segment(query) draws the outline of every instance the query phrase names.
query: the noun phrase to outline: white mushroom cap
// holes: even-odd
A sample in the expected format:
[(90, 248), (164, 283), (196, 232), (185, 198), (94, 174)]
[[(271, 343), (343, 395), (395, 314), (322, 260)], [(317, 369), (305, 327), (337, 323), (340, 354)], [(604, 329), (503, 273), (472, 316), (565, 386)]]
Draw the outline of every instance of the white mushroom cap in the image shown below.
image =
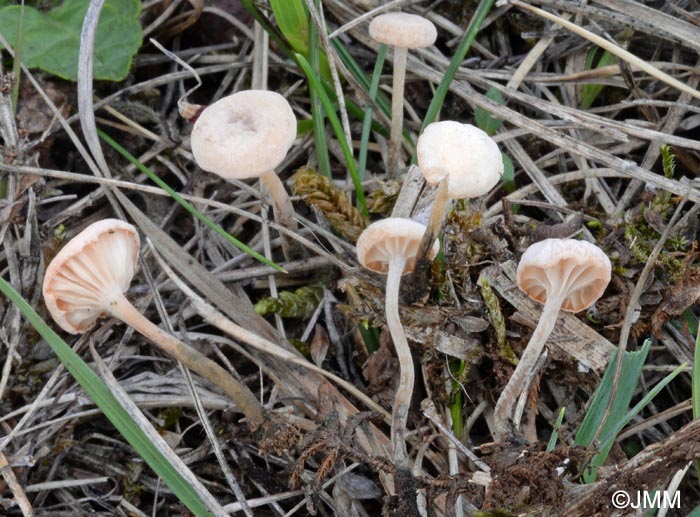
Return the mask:
[(417, 159), (419, 168), (428, 183), (435, 185), (448, 177), (448, 196), (453, 199), (473, 198), (486, 194), (497, 184), (504, 172), (502, 157), (497, 145), (484, 131), (472, 125), (451, 121), (442, 121), (429, 124), (420, 136), (417, 145)]
[(432, 22), (421, 16), (399, 12), (381, 14), (374, 18), (369, 26), (369, 34), (375, 40), (381, 43), (401, 48), (413, 49), (429, 47), (436, 41), (437, 35), (436, 27)]
[(86, 228), (65, 245), (50, 263), (46, 271), (43, 284), (43, 294), (46, 305), (55, 322), (65, 331), (72, 334), (83, 333), (93, 326), (96, 320), (108, 312), (109, 305), (127, 290), (134, 275), (138, 258), (139, 238), (137, 231), (132, 225), (116, 219), (105, 219), (92, 224)]
[(191, 146), (195, 159), (201, 168), (225, 178), (243, 179), (256, 177), (273, 170), (282, 162), (296, 137), (297, 127), (296, 118), (287, 100), (278, 93), (264, 90), (247, 90), (223, 98), (204, 109), (195, 123), (191, 135)]
[[(366, 268), (377, 273), (388, 274), (389, 264), (392, 258), (401, 255), (407, 258), (402, 275), (413, 271), (418, 250), (422, 237), (426, 229), (424, 225), (409, 219), (401, 218), (388, 218), (373, 223), (365, 229), (358, 239), (356, 244), (358, 261)], [(439, 250), (439, 243), (436, 239), (429, 253), (429, 260), (434, 259)]]
[(519, 288), (535, 301), (544, 304), (548, 297), (561, 293), (566, 296), (561, 309), (570, 312), (578, 312), (591, 306), (602, 295), (611, 279), (611, 264), (609, 258), (600, 248), (588, 242), (571, 239), (559, 239), (549, 238), (531, 245), (522, 256), (517, 269), (517, 283)]

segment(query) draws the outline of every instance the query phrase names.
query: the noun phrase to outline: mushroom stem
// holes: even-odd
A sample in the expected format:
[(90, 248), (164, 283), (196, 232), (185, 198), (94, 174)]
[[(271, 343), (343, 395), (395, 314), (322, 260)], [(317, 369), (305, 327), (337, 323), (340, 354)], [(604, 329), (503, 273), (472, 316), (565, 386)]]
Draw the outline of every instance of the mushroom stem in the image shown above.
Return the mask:
[(399, 384), (396, 392), (392, 415), (391, 438), (394, 462), (397, 469), (410, 469), (410, 465), (405, 440), (408, 413), (413, 389), (415, 376), (413, 362), (409, 346), (400, 319), (398, 307), (398, 299), (401, 279), (406, 260), (403, 255), (393, 256), (389, 264), (386, 289), (386, 319), (399, 362), (400, 370)]
[(398, 175), (398, 164), (400, 155), (401, 141), (403, 126), (404, 96), (404, 89), (408, 48), (394, 47), (394, 61), (392, 91), (392, 112), (390, 138), (388, 153), (388, 162), (387, 166), (389, 179), (395, 179)]
[(263, 408), (252, 392), (233, 377), (221, 366), (160, 328), (142, 315), (121, 293), (118, 298), (110, 304), (109, 310), (112, 316), (131, 326), (165, 352), (191, 370), (219, 386), (234, 402), (247, 419), (251, 429), (255, 429), (263, 422)]
[(502, 442), (510, 432), (509, 423), (512, 419), (515, 406), (523, 388), (523, 384), (534, 367), (556, 323), (558, 314), (565, 299), (565, 295), (553, 296), (548, 295), (540, 319), (530, 339), (516, 368), (499, 397), (494, 410), (494, 424), (497, 442)]
[(427, 289), (428, 283), (428, 270), (430, 269), (432, 261), (429, 256), (430, 250), (442, 228), (446, 213), (446, 208), (450, 200), (449, 196), (448, 179), (446, 178), (439, 182), (432, 207), (429, 222), (421, 240), (416, 257), (416, 264), (413, 272), (411, 276), (411, 285), (414, 286), (411, 295), (411, 300), (418, 300), (423, 298)]
[[(277, 174), (273, 171), (268, 171), (260, 176), (260, 179), (268, 193), (272, 201), (274, 216), (277, 223), (294, 233), (298, 233), (299, 229), (296, 221), (294, 218), (295, 212), (287, 192), (282, 182)], [(304, 248), (296, 241), (285, 234), (280, 234), (283, 252), (287, 261), (302, 259), (306, 256)]]

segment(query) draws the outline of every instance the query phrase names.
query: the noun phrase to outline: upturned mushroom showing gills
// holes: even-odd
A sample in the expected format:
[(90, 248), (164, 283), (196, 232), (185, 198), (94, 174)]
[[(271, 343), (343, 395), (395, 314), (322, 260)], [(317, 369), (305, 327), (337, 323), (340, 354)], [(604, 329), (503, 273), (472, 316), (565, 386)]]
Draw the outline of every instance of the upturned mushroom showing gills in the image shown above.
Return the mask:
[(530, 246), (522, 256), (517, 269), (517, 283), (519, 288), (535, 301), (544, 305), (541, 317), (512, 376), (498, 399), (494, 412), (496, 436), (498, 441), (502, 441), (510, 431), (509, 422), (512, 418), (514, 409), (525, 382), (529, 377), (555, 325), (560, 309), (572, 313), (580, 312), (592, 306), (602, 295), (611, 279), (611, 264), (609, 259), (601, 249), (589, 242), (570, 239), (545, 239)]
[[(294, 142), (297, 132), (297, 121), (291, 107), (286, 99), (278, 93), (264, 90), (246, 90), (223, 98), (205, 108), (199, 115), (194, 125), (191, 136), (191, 148), (196, 161), (203, 170), (214, 173), (225, 179), (239, 179), (260, 178), (271, 199), (276, 222), (293, 233), (298, 232), (293, 206), (282, 182), (274, 170), (283, 161)], [(294, 240), (283, 234), (281, 238), (285, 259), (290, 260), (304, 257), (304, 249)]]
[[(412, 356), (399, 316), (398, 300), (401, 276), (413, 271), (417, 249), (425, 229), (423, 225), (412, 220), (400, 218), (389, 218), (374, 223), (365, 229), (357, 241), (357, 254), (360, 264), (371, 271), (387, 275), (386, 294), (386, 317), (388, 326), (400, 364), (400, 377), (392, 413), (391, 439), (394, 461), (397, 469), (410, 470), (410, 465), (405, 440), (407, 418), (415, 377)], [(430, 252), (431, 259), (437, 255), (439, 246), (436, 240)]]
[(112, 316), (131, 326), (168, 354), (193, 371), (217, 385), (232, 399), (247, 418), (250, 426), (255, 429), (261, 422), (263, 414), (261, 406), (253, 394), (236, 380), (221, 366), (152, 323), (133, 307), (124, 295), (130, 284), (136, 269), (140, 241), (137, 231), (132, 225), (116, 219), (105, 219), (90, 225), (65, 245), (50, 263), (46, 271), (43, 284), (43, 294), (46, 305), (53, 319), (62, 329), (71, 334), (81, 334), (92, 328), (100, 317)]
[(401, 138), (403, 128), (404, 88), (408, 50), (428, 47), (434, 44), (437, 37), (437, 30), (432, 22), (418, 15), (397, 12), (379, 15), (372, 20), (369, 27), (369, 34), (376, 41), (394, 47), (394, 60), (392, 94), (392, 114), (387, 166), (389, 178), (397, 177)]

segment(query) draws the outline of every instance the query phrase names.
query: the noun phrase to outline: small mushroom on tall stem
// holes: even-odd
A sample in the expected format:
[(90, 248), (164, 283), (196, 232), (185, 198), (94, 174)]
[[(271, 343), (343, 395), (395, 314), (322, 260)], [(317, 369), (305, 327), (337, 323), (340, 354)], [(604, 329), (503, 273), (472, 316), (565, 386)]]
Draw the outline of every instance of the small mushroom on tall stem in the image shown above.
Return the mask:
[(71, 334), (84, 333), (94, 326), (98, 319), (107, 315), (117, 318), (138, 331), (162, 350), (196, 373), (216, 384), (232, 399), (247, 418), (251, 428), (256, 429), (263, 420), (263, 408), (249, 389), (240, 383), (218, 364), (163, 330), (144, 317), (124, 296), (134, 275), (138, 258), (139, 242), (138, 233), (132, 225), (116, 219), (107, 219), (91, 224), (64, 246), (47, 267), (43, 284), (43, 294), (46, 305), (53, 319), (62, 329)]
[[(298, 226), (294, 217), (294, 210), (284, 185), (274, 170), (285, 158), (296, 137), (297, 125), (296, 118), (287, 100), (278, 93), (264, 90), (246, 90), (223, 98), (208, 106), (198, 114), (191, 136), (192, 151), (196, 161), (201, 168), (227, 179), (259, 178), (270, 196), (276, 222), (294, 233), (298, 233)], [(301, 259), (307, 254), (298, 242), (283, 233), (281, 237), (284, 255), (287, 260)]]
[(412, 280), (416, 299), (422, 298), (427, 284), (429, 263), (428, 254), (432, 243), (440, 232), (446, 215), (448, 203), (454, 199), (476, 198), (486, 194), (496, 185), (501, 178), (504, 170), (502, 157), (497, 145), (485, 132), (475, 126), (454, 121), (442, 121), (429, 124), (419, 138), (417, 145), (417, 158), (419, 169), (427, 182), (437, 187), (428, 225), (420, 246)]
[(509, 423), (512, 419), (515, 406), (522, 390), (524, 382), (530, 375), (555, 325), (560, 310), (575, 313), (586, 309), (595, 303), (602, 295), (611, 279), (611, 264), (609, 259), (601, 249), (589, 242), (572, 239), (545, 239), (530, 246), (523, 255), (517, 268), (517, 283), (519, 288), (534, 300), (545, 305), (537, 326), (516, 368), (498, 399), (494, 412), (496, 440), (502, 441), (511, 430)]
[(390, 138), (387, 163), (388, 177), (393, 178), (397, 177), (402, 133), (403, 129), (404, 89), (408, 49), (415, 49), (429, 47), (434, 43), (437, 37), (437, 31), (433, 23), (421, 16), (399, 12), (379, 15), (372, 20), (369, 27), (369, 34), (374, 40), (394, 47), (394, 60), (392, 94), (392, 112)]
[[(386, 295), (386, 317), (388, 326), (400, 364), (400, 376), (392, 414), (391, 440), (394, 462), (397, 469), (411, 472), (405, 440), (407, 419), (415, 376), (411, 352), (399, 316), (398, 301), (401, 276), (413, 270), (418, 245), (425, 230), (424, 226), (412, 220), (400, 218), (389, 218), (371, 224), (360, 236), (357, 242), (357, 254), (359, 262), (366, 268), (377, 273), (387, 274)], [(429, 257), (434, 258), (439, 250), (438, 242), (434, 242)]]

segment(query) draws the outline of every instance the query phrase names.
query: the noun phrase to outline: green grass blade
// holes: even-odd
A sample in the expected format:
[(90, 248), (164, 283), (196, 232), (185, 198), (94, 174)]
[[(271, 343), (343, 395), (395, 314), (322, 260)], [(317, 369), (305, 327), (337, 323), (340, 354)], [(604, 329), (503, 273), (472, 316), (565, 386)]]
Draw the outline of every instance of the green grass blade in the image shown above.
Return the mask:
[(619, 382), (616, 393), (611, 393), (616, 364), (617, 351), (609, 362), (600, 384), (596, 390), (575, 438), (575, 445), (590, 446), (597, 430), (606, 412), (609, 397), (614, 396), (614, 400), (611, 411), (601, 435), (606, 434), (614, 425), (614, 419), (623, 417), (626, 413), (651, 344), (647, 340), (639, 351), (625, 352)]
[(100, 379), (76, 353), (45, 323), (26, 301), (0, 276), (0, 290), (22, 313), (27, 320), (49, 345), (75, 379), (124, 438), (166, 484), (184, 505), (197, 516), (212, 515), (194, 490), (161, 454), (143, 432), (133, 421)]
[(307, 13), (303, 0), (270, 0), (270, 6), (275, 16), (275, 19), (281, 32), (295, 51), (304, 54), (308, 52), (310, 37), (310, 31), (314, 24), (309, 24)]
[(605, 426), (607, 430), (602, 436), (600, 440), (599, 452), (592, 458), (589, 466), (584, 473), (583, 478), (586, 483), (590, 483), (595, 481), (597, 477), (597, 469), (604, 464), (612, 447), (620, 431), (669, 383), (678, 375), (682, 372), (687, 363), (683, 363), (672, 372), (660, 381), (630, 410), (622, 416), (618, 413), (611, 413), (610, 418), (607, 420), (612, 424)]
[(589, 446), (604, 415), (609, 397), (614, 397), (609, 416), (605, 422), (599, 443), (598, 451), (591, 461), (583, 476), (584, 481), (588, 484), (596, 480), (598, 468), (603, 465), (620, 431), (669, 383), (684, 370), (685, 364), (681, 365), (654, 386), (633, 408), (628, 410), (629, 404), (636, 389), (640, 375), (651, 345), (651, 341), (647, 340), (639, 351), (631, 352), (625, 352), (619, 384), (615, 393), (611, 393), (616, 363), (615, 355), (611, 360), (580, 427), (575, 439), (575, 445)]
[[(331, 178), (331, 171), (328, 145), (326, 137), (325, 114), (322, 103), (316, 90), (310, 88), (310, 95), (314, 140), (318, 170), (324, 176)], [(321, 63), (320, 59), (321, 55), (319, 36), (316, 24), (312, 23), (308, 34), (309, 40), (308, 54), (310, 64), (314, 73), (317, 77), (321, 76)]]
[[(581, 95), (580, 108), (586, 110), (590, 108), (604, 88), (604, 85), (598, 84), (587, 84), (582, 87)], [(614, 55), (607, 51), (604, 51), (595, 68), (601, 68), (615, 63), (616, 59)], [(599, 48), (596, 46), (590, 50), (588, 55), (585, 69), (589, 70), (593, 69), (593, 60)]]
[(288, 43), (282, 35), (270, 21), (267, 17), (260, 12), (254, 4), (253, 0), (240, 0), (241, 3), (269, 35), (272, 39), (279, 47), (282, 53), (292, 58), (294, 57), (293, 51)]
[(421, 133), (427, 125), (435, 121), (440, 111), (443, 104), (451, 83), (459, 67), (462, 63), (474, 40), (480, 27), (494, 3), (494, 0), (480, 0), (479, 4), (455, 53), (433, 97), (428, 109), (421, 128)]
[(562, 424), (565, 413), (566, 408), (562, 407), (559, 413), (556, 421), (554, 425), (554, 428), (546, 449), (547, 452), (551, 452), (556, 446), (558, 440), (559, 434), (559, 430)]
[(687, 517), (700, 517), (700, 506), (697, 506), (691, 510), (687, 515)]
[(605, 449), (609, 450), (620, 431), (647, 405), (657, 396), (660, 391), (685, 369), (687, 363), (683, 363), (660, 381), (631, 409), (626, 413), (624, 417), (615, 421), (615, 425), (606, 435), (602, 435), (601, 441), (601, 449)]
[[(365, 110), (363, 120), (358, 159), (358, 176), (362, 182), (365, 176), (369, 139), (371, 131), (373, 110), (371, 102), (370, 102)], [(373, 72), (371, 82), (369, 86), (369, 96), (372, 103), (376, 99), (378, 90), (379, 82), (387, 50), (387, 45), (381, 44), (377, 54), (377, 58)]]
[(11, 94), (11, 100), (14, 114), (17, 114), (17, 106), (21, 81), (22, 61), (22, 57), (24, 45), (24, 12), (25, 5), (22, 0), (20, 7), (21, 11), (18, 22), (17, 35), (17, 39), (15, 43), (14, 53), (14, 58), (12, 70), (15, 80)]
[[(489, 111), (479, 106), (477, 106), (474, 111), (476, 124), (478, 127), (490, 136), (493, 136), (503, 124), (503, 120), (495, 116)], [(499, 90), (493, 87), (485, 93), (486, 97), (501, 105), (504, 105), (504, 99)]]
[(320, 98), (331, 126), (333, 129), (346, 161), (346, 163), (354, 184), (358, 207), (363, 215), (367, 218), (368, 214), (365, 198), (350, 144), (346, 139), (339, 119), (335, 112), (333, 105), (329, 97), (318, 78), (314, 75), (311, 67), (307, 60), (302, 55), (297, 53), (296, 58), (308, 79), (310, 87), (316, 91)]
[(456, 371), (452, 371), (451, 391), (452, 401), (449, 407), (451, 416), (453, 433), (458, 439), (463, 440), (464, 436), (463, 402), (462, 391), (463, 387), (457, 379), (463, 379), (466, 365), (466, 361), (460, 359)]
[(98, 133), (100, 137), (142, 172), (167, 193), (186, 210), (213, 231), (231, 243), (242, 251), (259, 261), (283, 273), (287, 273), (284, 269), (249, 247), (231, 235), (218, 225), (212, 221), (179, 195), (179, 194), (130, 153), (103, 131), (98, 129)]
[(516, 187), (514, 177), (515, 172), (514, 170), (514, 166), (510, 158), (505, 153), (501, 153), (502, 158), (504, 166), (504, 172), (501, 181), (503, 185), (504, 189), (507, 193), (511, 193), (515, 191)]
[[(339, 39), (333, 39), (332, 44), (340, 59), (358, 83), (368, 92), (371, 90), (374, 79), (374, 73), (372, 78), (368, 77), (361, 66), (357, 62)], [(390, 102), (387, 96), (383, 92), (379, 91), (375, 96), (378, 107), (390, 118), (391, 112)], [(378, 73), (381, 74), (381, 66)], [(382, 44), (378, 53), (381, 52)]]

